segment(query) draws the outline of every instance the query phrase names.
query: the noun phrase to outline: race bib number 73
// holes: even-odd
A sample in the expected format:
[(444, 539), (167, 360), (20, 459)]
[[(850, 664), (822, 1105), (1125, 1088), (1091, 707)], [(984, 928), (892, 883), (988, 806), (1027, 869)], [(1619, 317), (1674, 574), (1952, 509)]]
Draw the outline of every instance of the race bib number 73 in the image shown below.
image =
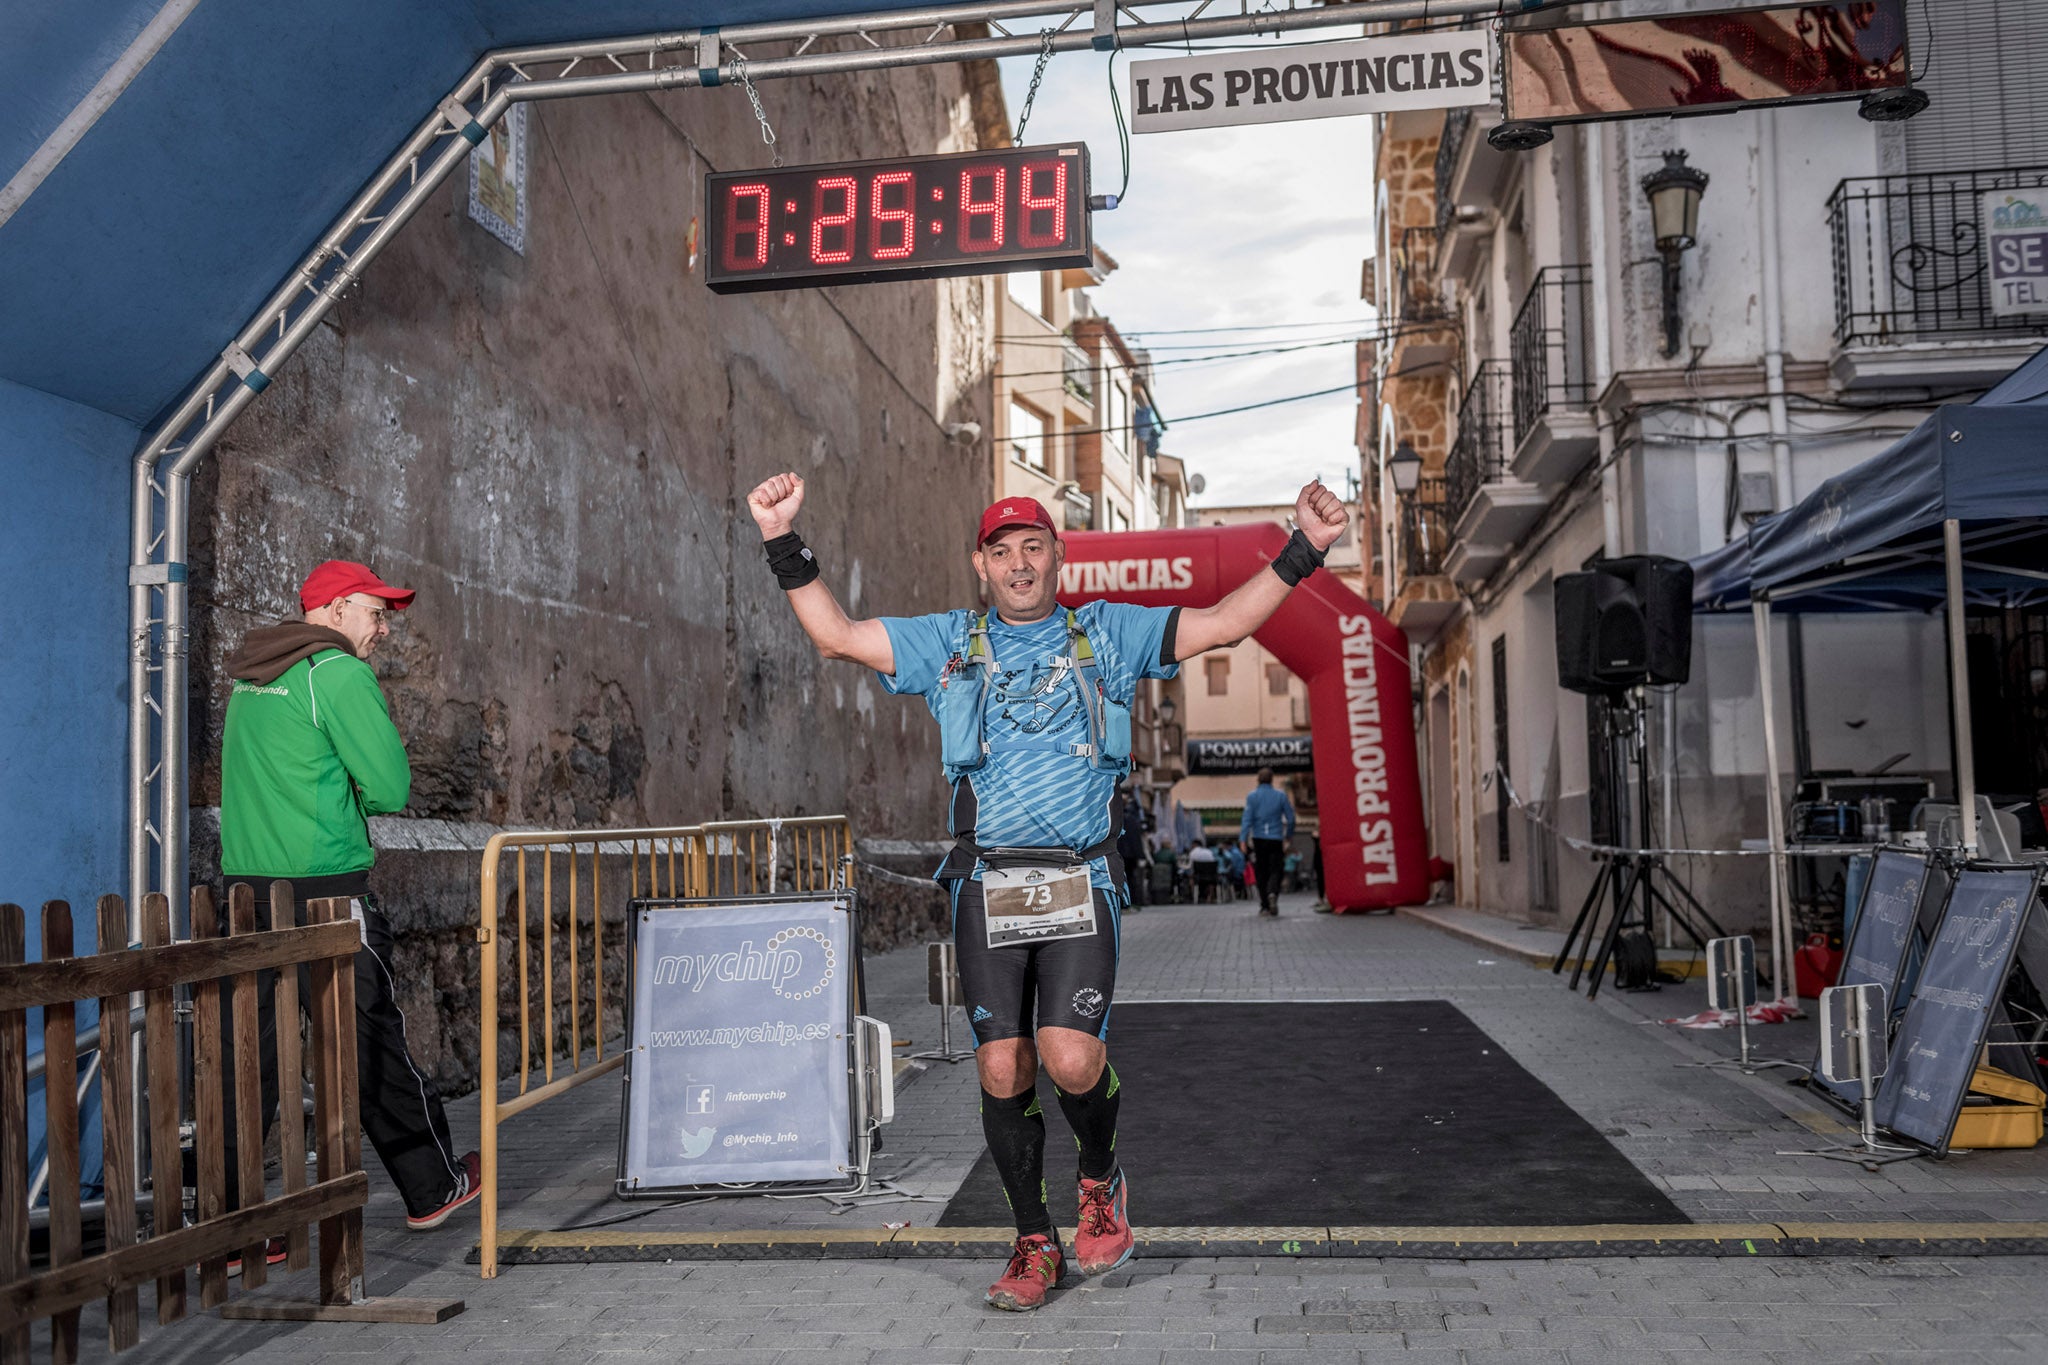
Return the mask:
[(993, 948), (1092, 935), (1096, 932), (1095, 909), (1087, 868), (1083, 866), (985, 869), (981, 879), (984, 901), (988, 945)]

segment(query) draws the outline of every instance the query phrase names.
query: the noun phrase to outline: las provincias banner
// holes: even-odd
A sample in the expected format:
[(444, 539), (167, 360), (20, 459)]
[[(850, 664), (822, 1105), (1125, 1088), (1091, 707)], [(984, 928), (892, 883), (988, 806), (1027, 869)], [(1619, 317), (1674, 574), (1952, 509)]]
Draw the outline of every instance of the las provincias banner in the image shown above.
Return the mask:
[(1494, 102), (1492, 44), (1484, 30), (1390, 36), (1349, 42), (1296, 45), (1256, 52), (1217, 52), (1198, 56), (1131, 63), (1129, 71), (1133, 132), (1140, 133), (1489, 104)]
[[(1254, 638), (1306, 684), (1310, 704), (1311, 739), (1326, 892), (1338, 912), (1421, 903), (1427, 896), (1427, 840), (1417, 766), (1407, 638), (1372, 606), (1323, 569), (1299, 584)], [(1208, 607), (1268, 565), (1286, 544), (1288, 532), (1271, 523), (1122, 532), (1067, 533), (1059, 601), (1071, 607), (1095, 598), (1146, 605)]]

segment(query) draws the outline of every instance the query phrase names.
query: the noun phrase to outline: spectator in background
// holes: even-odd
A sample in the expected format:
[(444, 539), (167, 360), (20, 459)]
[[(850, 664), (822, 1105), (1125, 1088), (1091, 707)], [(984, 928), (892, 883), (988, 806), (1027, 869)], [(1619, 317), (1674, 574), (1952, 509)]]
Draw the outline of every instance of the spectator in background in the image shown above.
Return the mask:
[[(366, 817), (403, 809), (410, 793), (410, 763), (375, 674), (366, 661), (390, 632), (388, 616), (411, 605), (415, 591), (386, 584), (360, 562), (328, 561), (313, 569), (299, 591), (303, 617), (252, 630), (226, 662), (232, 682), (222, 747), (221, 866), (227, 883), (249, 883), (255, 891), (258, 924), (269, 926), (271, 881), (290, 881), (300, 920), (312, 899), (346, 898), (363, 940), (354, 960), (359, 1105), (362, 1126), (402, 1196), (410, 1229), (436, 1228), (480, 1194), (478, 1152), (457, 1155), (441, 1096), (410, 1055), (392, 965), (395, 934), (368, 881), (374, 858)], [(258, 1046), (265, 1122), (278, 1112), (273, 972), (259, 977)], [(229, 1123), (222, 1134), (228, 1172), (236, 1170), (237, 1130)], [(235, 1113), (230, 1058), (225, 1113)], [(283, 1259), (283, 1240), (271, 1239), (270, 1260)], [(299, 1122), (297, 1094), (291, 1096), (291, 1121)], [(302, 984), (301, 1007), (310, 1007), (310, 989)]]
[(1245, 883), (1246, 860), (1242, 850), (1237, 843), (1227, 843), (1220, 850), (1218, 856), (1222, 881), (1228, 887), (1232, 900), (1243, 900), (1246, 894)]
[(1216, 851), (1208, 846), (1205, 840), (1198, 840), (1189, 852), (1189, 864), (1197, 901), (1203, 903), (1215, 903), (1220, 864)]
[(1130, 899), (1129, 911), (1136, 913), (1149, 902), (1150, 867), (1146, 857), (1145, 842), (1145, 816), (1140, 802), (1135, 794), (1126, 792), (1124, 799), (1123, 813), (1118, 832), (1118, 852), (1124, 864)]
[(1278, 917), (1278, 897), (1286, 858), (1285, 843), (1296, 830), (1296, 816), (1289, 797), (1273, 785), (1273, 769), (1263, 766), (1258, 772), (1256, 785), (1246, 800), (1241, 822), (1240, 839), (1250, 843), (1255, 868), (1262, 916)]

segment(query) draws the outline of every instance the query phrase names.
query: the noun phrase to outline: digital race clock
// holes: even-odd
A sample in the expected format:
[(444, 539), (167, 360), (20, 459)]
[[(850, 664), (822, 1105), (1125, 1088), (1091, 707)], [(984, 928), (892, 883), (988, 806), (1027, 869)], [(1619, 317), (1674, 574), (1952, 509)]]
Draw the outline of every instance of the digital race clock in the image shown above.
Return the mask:
[(707, 176), (708, 242), (706, 280), (712, 290), (724, 293), (1090, 265), (1092, 261), (1089, 214), (1089, 163), (1086, 145), (1017, 148), (742, 172), (719, 172)]

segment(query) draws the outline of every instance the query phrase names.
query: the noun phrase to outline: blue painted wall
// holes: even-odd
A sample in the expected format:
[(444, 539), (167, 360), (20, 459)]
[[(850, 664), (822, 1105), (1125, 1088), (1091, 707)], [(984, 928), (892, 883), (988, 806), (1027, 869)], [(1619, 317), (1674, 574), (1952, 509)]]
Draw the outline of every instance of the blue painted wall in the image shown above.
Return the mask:
[(0, 541), (6, 569), (0, 592), (0, 866), (0, 898), (29, 908), (31, 950), (40, 938), (34, 922), (43, 900), (59, 898), (72, 902), (83, 946), (91, 943), (92, 908), (99, 894), (122, 891), (126, 708), (126, 572), (130, 458), (141, 438), (136, 426), (106, 414), (0, 379)]
[[(41, 905), (52, 898), (71, 902), (77, 951), (94, 952), (97, 897), (124, 891), (126, 564), (129, 460), (141, 437), (136, 426), (93, 409), (0, 379), (0, 561), (7, 565), (0, 592), (0, 898), (26, 908), (29, 958), (39, 958)], [(81, 1166), (87, 1198), (96, 1195), (100, 1164), (97, 1087), (82, 1112)], [(36, 1084), (30, 1098), (31, 1165), (43, 1155), (43, 1108)], [(30, 1051), (41, 1050), (40, 1010), (30, 1020)], [(94, 1006), (81, 1004), (76, 1019), (81, 1027), (96, 1019)]]

